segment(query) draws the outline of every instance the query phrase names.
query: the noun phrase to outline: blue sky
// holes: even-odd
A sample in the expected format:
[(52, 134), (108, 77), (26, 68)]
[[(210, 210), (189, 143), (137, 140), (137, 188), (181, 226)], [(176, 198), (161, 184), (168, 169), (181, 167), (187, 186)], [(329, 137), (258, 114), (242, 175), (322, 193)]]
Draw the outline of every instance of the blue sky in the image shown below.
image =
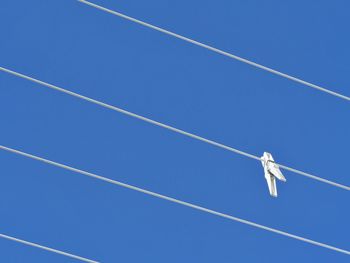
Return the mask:
[[(0, 11), (0, 65), (43, 80), (256, 155), (269, 150), (280, 163), (349, 185), (349, 104), (345, 101), (320, 92), (91, 8), (72, 0), (50, 1), (20, 1), (2, 0)], [(4, 73), (0, 73), (1, 144), (216, 210), (350, 250), (349, 211), (349, 193), (286, 171), (287, 184), (279, 184), (279, 198), (273, 199), (269, 196), (260, 163), (65, 95)], [(275, 258), (284, 262), (348, 262), (348, 256), (220, 218), (138, 193), (5, 152), (0, 152), (1, 172), (0, 213), (0, 232), (104, 262), (267, 262)], [(243, 1), (177, 1), (159, 0), (139, 1), (94, 1), (97, 3), (320, 85), (350, 96), (348, 13), (350, 6), (348, 1)], [(76, 262), (67, 258), (5, 240), (0, 240), (0, 262)]]

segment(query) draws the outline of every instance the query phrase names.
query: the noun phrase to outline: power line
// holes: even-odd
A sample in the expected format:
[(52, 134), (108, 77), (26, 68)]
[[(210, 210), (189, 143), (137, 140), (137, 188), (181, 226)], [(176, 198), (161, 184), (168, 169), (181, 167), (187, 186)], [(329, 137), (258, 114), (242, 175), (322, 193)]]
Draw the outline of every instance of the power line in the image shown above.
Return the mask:
[(155, 30), (196, 45), (212, 51), (228, 57), (239, 61), (274, 74), (282, 77), (313, 88), (345, 100), (350, 101), (350, 97), (330, 90), (303, 80), (292, 76), (262, 65), (241, 57), (232, 54), (219, 49), (180, 35), (159, 27), (153, 25), (121, 13), (87, 1), (83, 0), (77, 0), (77, 1), (103, 11), (117, 16), (136, 23), (141, 25)]
[(258, 228), (271, 232), (285, 236), (295, 239), (318, 246), (326, 248), (334, 251), (350, 255), (350, 251), (342, 249), (323, 243), (306, 238), (283, 231), (256, 223), (230, 215), (215, 211), (210, 209), (177, 199), (144, 189), (114, 180), (92, 173), (69, 166), (27, 153), (11, 148), (0, 145), (0, 149), (23, 156), (45, 163), (68, 170), (74, 172), (103, 181), (126, 188), (168, 201), (192, 208), (198, 210), (234, 221), (235, 221)]
[[(152, 124), (172, 131), (195, 139), (215, 146), (238, 154), (259, 161), (261, 161), (260, 157), (254, 155), (225, 145), (205, 138), (182, 130), (159, 122), (153, 120), (142, 116), (108, 104), (88, 97), (65, 89), (34, 78), (8, 69), (0, 66), (0, 70), (5, 72), (16, 76), (39, 84), (49, 88), (69, 95), (78, 98), (98, 105), (106, 108), (135, 118)], [(350, 187), (345, 185), (328, 180), (293, 168), (281, 164), (275, 163), (281, 168), (292, 172), (327, 184), (333, 186), (350, 191)]]
[(34, 247), (51, 252), (62, 255), (79, 260), (85, 262), (94, 263), (98, 263), (98, 261), (96, 261), (82, 257), (69, 253), (58, 250), (41, 245), (31, 242), (20, 239), (10, 236), (4, 234), (0, 234), (0, 237), (6, 239), (20, 243), (30, 246)]

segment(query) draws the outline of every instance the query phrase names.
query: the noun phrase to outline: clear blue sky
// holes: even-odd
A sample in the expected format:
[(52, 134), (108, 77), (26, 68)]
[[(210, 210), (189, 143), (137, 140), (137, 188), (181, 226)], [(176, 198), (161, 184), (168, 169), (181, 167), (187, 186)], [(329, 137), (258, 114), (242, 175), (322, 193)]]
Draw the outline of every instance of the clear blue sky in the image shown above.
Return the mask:
[[(0, 61), (1, 65), (134, 112), (257, 155), (269, 150), (278, 162), (349, 185), (350, 110), (348, 102), (320, 92), (91, 8), (72, 0), (49, 1), (41, 0), (24, 1), (2, 0), (0, 11)], [(326, 185), (286, 171), (287, 184), (279, 184), (279, 196), (276, 200), (269, 196), (260, 163), (65, 95), (4, 73), (0, 73), (1, 144), (12, 147), (167, 195), (346, 249), (350, 249), (349, 210), (349, 192)], [(0, 152), (1, 171), (0, 198), (0, 232), (105, 262), (272, 262), (349, 262), (348, 256), (220, 218), (138, 193), (5, 152)], [(252, 0), (244, 1), (96, 0), (97, 3), (320, 85), (350, 96), (349, 1), (266, 1)], [(67, 258), (5, 240), (0, 240), (0, 262), (76, 262)]]

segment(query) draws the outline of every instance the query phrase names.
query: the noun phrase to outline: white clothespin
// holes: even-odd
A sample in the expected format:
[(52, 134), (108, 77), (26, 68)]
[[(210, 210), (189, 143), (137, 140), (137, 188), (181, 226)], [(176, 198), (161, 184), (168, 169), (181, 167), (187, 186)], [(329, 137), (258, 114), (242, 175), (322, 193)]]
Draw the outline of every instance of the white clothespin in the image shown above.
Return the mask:
[(281, 172), (277, 164), (275, 163), (273, 158), (271, 154), (267, 152), (264, 152), (263, 156), (261, 157), (261, 161), (264, 168), (265, 178), (267, 182), (269, 189), (270, 195), (274, 197), (277, 197), (276, 178), (286, 183), (286, 179)]

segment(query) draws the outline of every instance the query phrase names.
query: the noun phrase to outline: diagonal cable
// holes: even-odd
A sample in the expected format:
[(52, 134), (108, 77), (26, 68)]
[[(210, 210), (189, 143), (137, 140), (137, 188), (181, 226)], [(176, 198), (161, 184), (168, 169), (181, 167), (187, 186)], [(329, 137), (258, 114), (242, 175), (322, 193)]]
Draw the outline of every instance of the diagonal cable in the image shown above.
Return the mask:
[(79, 2), (111, 14), (133, 22), (152, 29), (185, 41), (225, 56), (239, 61), (252, 66), (282, 77), (296, 82), (310, 87), (329, 94), (345, 100), (350, 101), (350, 97), (330, 90), (320, 86), (303, 80), (284, 73), (268, 67), (238, 56), (224, 51), (197, 41), (183, 36), (167, 30), (153, 25), (121, 13), (104, 7), (85, 0), (76, 0)]
[[(5, 72), (16, 76), (39, 84), (49, 88), (69, 95), (78, 98), (98, 105), (106, 108), (135, 118), (152, 124), (172, 131), (195, 139), (215, 146), (238, 154), (246, 157), (260, 161), (260, 157), (254, 155), (225, 145), (185, 131), (156, 121), (114, 106), (91, 98), (48, 83), (34, 78), (14, 71), (8, 69), (0, 66), (0, 70)], [(292, 172), (327, 184), (333, 186), (350, 191), (350, 187), (345, 185), (328, 180), (293, 168), (281, 164), (275, 163), (281, 168)]]
[(197, 205), (177, 199), (154, 192), (140, 188), (135, 186), (111, 179), (89, 172), (56, 162), (11, 148), (0, 145), (0, 149), (13, 153), (48, 164), (58, 167), (93, 178), (99, 180), (126, 188), (149, 195), (188, 207), (198, 210), (221, 217), (257, 228), (261, 229), (281, 235), (315, 245), (321, 247), (325, 248), (348, 255), (350, 255), (350, 251), (336, 247), (320, 242), (316, 241), (296, 235), (290, 233), (266, 226), (250, 221), (233, 216), (213, 210)]
[(19, 243), (24, 244), (29, 246), (34, 247), (47, 251), (62, 255), (68, 257), (79, 260), (84, 262), (93, 263), (98, 263), (98, 261), (96, 261), (82, 257), (69, 253), (65, 252), (55, 249), (41, 245), (21, 239), (13, 237), (8, 235), (2, 234), (0, 232), (0, 238), (1, 238), (13, 241)]

